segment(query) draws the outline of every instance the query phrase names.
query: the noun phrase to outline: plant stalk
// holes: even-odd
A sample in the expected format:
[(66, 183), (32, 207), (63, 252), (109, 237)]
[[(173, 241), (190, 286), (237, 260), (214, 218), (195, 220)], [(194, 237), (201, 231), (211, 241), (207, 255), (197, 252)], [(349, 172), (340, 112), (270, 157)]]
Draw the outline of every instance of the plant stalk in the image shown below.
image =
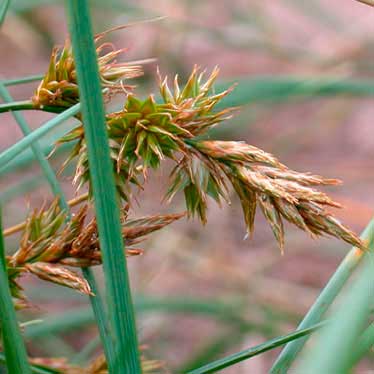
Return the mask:
[(228, 356), (191, 371), (186, 374), (204, 374), (215, 373), (223, 369), (250, 358), (262, 353), (270, 350), (280, 346), (290, 341), (294, 341), (306, 335), (308, 335), (325, 325), (325, 322), (321, 322), (317, 324), (305, 329), (297, 331), (287, 335), (275, 338), (259, 345)]
[(0, 6), (0, 27), (3, 23), (10, 4), (10, 0), (3, 0)]
[(85, 136), (87, 143), (88, 160), (91, 172), (91, 182), (98, 226), (99, 239), (102, 252), (102, 257), (107, 294), (109, 315), (115, 340), (116, 356), (114, 362), (109, 361), (110, 357), (106, 357), (110, 374), (141, 374), (141, 369), (134, 313), (121, 229), (119, 209), (110, 157), (104, 107), (98, 69), (96, 49), (94, 43), (88, 0), (67, 0), (66, 9), (78, 80)]
[[(344, 285), (351, 275), (353, 271), (361, 261), (365, 252), (357, 248), (353, 247), (344, 259), (321, 293), (300, 324), (299, 323), (298, 329), (303, 329), (319, 322), (324, 314), (335, 299)], [(287, 373), (290, 367), (308, 339), (307, 337), (294, 342), (287, 344), (273, 365), (270, 372), (272, 374), (283, 374)], [(365, 240), (369, 241), (368, 247), (372, 249), (373, 247), (373, 240), (374, 220), (372, 220), (365, 229), (361, 237)]]
[(0, 154), (0, 169), (2, 168), (16, 157), (28, 147), (36, 141), (45, 135), (54, 128), (59, 125), (66, 120), (74, 116), (80, 112), (80, 103), (78, 103), (58, 115), (45, 123), (45, 124), (32, 132)]
[(27, 100), (23, 101), (16, 101), (0, 104), (0, 113), (2, 113), (10, 111), (31, 110), (37, 110), (54, 113), (60, 113), (67, 109), (67, 108), (55, 106), (50, 106), (36, 105), (30, 100)]
[(17, 374), (27, 374), (31, 373), (29, 365), (25, 346), (21, 335), (9, 287), (6, 265), (4, 241), (1, 228), (1, 211), (0, 214), (0, 316), (1, 336), (2, 334), (3, 345), (8, 373)]
[[(58, 181), (55, 173), (45, 156), (37, 141), (30, 146), (34, 154), (50, 186), (52, 191), (55, 196), (59, 197), (59, 203), (62, 210), (68, 210), (68, 206), (64, 198), (64, 195), (61, 186)], [(22, 114), (17, 112), (13, 112), (13, 116), (15, 119), (24, 136), (29, 135), (32, 131), (28, 125)], [(4, 85), (5, 84), (0, 83), (0, 95), (3, 100), (7, 103), (11, 103), (13, 99), (9, 92)]]
[(36, 81), (41, 81), (44, 77), (44, 75), (40, 74), (41, 75), (36, 75), (28, 76), (17, 78), (3, 80), (2, 83), (6, 86), (16, 85), (28, 83)]

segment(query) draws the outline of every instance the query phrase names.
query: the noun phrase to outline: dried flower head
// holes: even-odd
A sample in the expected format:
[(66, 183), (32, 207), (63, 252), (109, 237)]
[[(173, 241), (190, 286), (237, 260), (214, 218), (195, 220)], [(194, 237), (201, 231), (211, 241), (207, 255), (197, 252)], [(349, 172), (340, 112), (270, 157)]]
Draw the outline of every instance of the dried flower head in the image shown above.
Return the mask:
[[(79, 102), (79, 93), (74, 59), (70, 41), (67, 39), (63, 48), (57, 47), (53, 49), (48, 70), (45, 76), (39, 85), (32, 99), (34, 105), (38, 107), (45, 106), (55, 106), (67, 108)], [(97, 36), (95, 40), (97, 45), (97, 49), (99, 70), (104, 96), (109, 98), (114, 94), (118, 92), (132, 89), (135, 86), (124, 83), (126, 80), (138, 77), (142, 75), (142, 69), (140, 64), (136, 62), (117, 62), (117, 58), (127, 50), (123, 49), (116, 50), (113, 44), (109, 43), (97, 44), (102, 38)]]
[[(241, 202), (248, 233), (252, 234), (257, 204), (259, 205), (265, 217), (269, 223), (281, 249), (284, 245), (284, 234), (283, 219), (316, 236), (327, 234), (341, 239), (354, 246), (365, 249), (364, 243), (351, 231), (330, 214), (326, 208), (341, 206), (324, 193), (313, 188), (314, 186), (333, 185), (340, 183), (337, 179), (326, 179), (320, 176), (297, 172), (289, 169), (278, 161), (274, 156), (247, 144), (241, 142), (221, 141), (189, 141), (189, 144), (205, 156), (200, 158), (210, 170), (214, 171), (216, 178), (223, 185), (224, 176), (230, 181)], [(203, 223), (206, 219), (204, 213), (201, 217)]]

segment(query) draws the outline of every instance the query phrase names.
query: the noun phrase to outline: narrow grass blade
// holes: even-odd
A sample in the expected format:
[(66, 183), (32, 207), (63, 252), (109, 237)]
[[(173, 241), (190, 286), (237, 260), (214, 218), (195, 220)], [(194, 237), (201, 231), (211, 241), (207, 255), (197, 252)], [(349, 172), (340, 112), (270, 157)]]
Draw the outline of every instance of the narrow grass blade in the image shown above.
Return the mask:
[(206, 299), (202, 300), (198, 298), (186, 298), (170, 297), (166, 298), (154, 297), (146, 295), (148, 296), (136, 297), (136, 308), (142, 311), (150, 311), (155, 312), (159, 310), (163, 312), (178, 313), (187, 313), (210, 316), (214, 315), (216, 319), (229, 322), (237, 321), (236, 322), (241, 321), (243, 325), (247, 323), (242, 316), (243, 304), (235, 300), (230, 300), (225, 302), (213, 299)]
[(362, 330), (368, 322), (371, 313), (370, 309), (374, 294), (374, 275), (373, 270), (374, 258), (372, 253), (367, 252), (364, 257), (364, 263), (361, 269), (358, 277), (349, 291), (342, 299), (338, 310), (334, 312), (334, 320), (316, 336), (314, 343), (309, 350), (302, 355), (300, 363), (293, 372), (302, 374), (305, 373), (350, 373), (354, 349)]
[(31, 110), (41, 110), (47, 112), (56, 113), (60, 113), (64, 111), (65, 109), (64, 107), (52, 106), (35, 106), (30, 100), (26, 100), (24, 101), (16, 101), (8, 103), (2, 104), (0, 104), (0, 113), (2, 113), (10, 111)]
[[(245, 329), (254, 328), (259, 328), (259, 325), (246, 320), (243, 316), (243, 305), (235, 302), (225, 302), (213, 299), (206, 299), (202, 300), (198, 299), (186, 298), (185, 300), (177, 298), (161, 298), (150, 296), (142, 296), (134, 298), (134, 304), (136, 312), (141, 314), (150, 313), (176, 314), (191, 315), (197, 316), (201, 318), (210, 318), (234, 327)], [(38, 338), (50, 333), (57, 333), (74, 330), (83, 326), (92, 324), (95, 320), (90, 308), (81, 308), (73, 310), (68, 314), (64, 313), (44, 318), (42, 324), (38, 324), (27, 326), (25, 332), (25, 336), (30, 339)]]
[(113, 345), (113, 341), (109, 330), (109, 326), (107, 318), (107, 313), (105, 313), (105, 310), (94, 275), (92, 269), (86, 268), (81, 268), (85, 279), (87, 280), (94, 295), (90, 297), (91, 306), (94, 313), (96, 323), (98, 327), (102, 343), (105, 356), (109, 362), (114, 362), (115, 358), (115, 353)]
[(71, 310), (67, 313), (63, 313), (43, 318), (43, 323), (31, 325), (26, 327), (24, 334), (27, 339), (35, 339), (42, 338), (49, 334), (56, 334), (64, 332), (76, 331), (77, 329), (81, 329), (85, 326), (91, 325), (95, 322), (95, 318), (91, 308), (89, 307), (85, 307)]
[(10, 0), (2, 0), (2, 2), (0, 6), (0, 27), (3, 24), (6, 14), (10, 4)]
[(5, 86), (9, 86), (23, 84), (32, 82), (37, 81), (39, 81), (43, 79), (44, 75), (40, 74), (42, 75), (35, 75), (17, 78), (10, 79), (4, 80), (2, 82)]
[(19, 154), (36, 141), (45, 135), (54, 128), (69, 118), (79, 113), (80, 109), (80, 104), (77, 104), (63, 112), (52, 119), (48, 121), (40, 127), (18, 142), (14, 144), (6, 150), (0, 154), (0, 170), (8, 163)]
[(199, 347), (198, 353), (190, 359), (179, 367), (177, 371), (179, 373), (186, 373), (200, 367), (206, 363), (215, 360), (220, 356), (224, 354), (229, 349), (243, 341), (243, 337), (249, 330), (239, 330), (233, 329), (227, 333), (215, 338), (204, 347)]
[(16, 316), (12, 299), (9, 288), (8, 279), (6, 269), (4, 239), (2, 234), (1, 213), (0, 211), (0, 317), (1, 315), (0, 322), (1, 327), (3, 344), (8, 372), (14, 374), (26, 374), (31, 373), (27, 357), (26, 349), (20, 333), (18, 322)]
[(0, 104), (0, 113), (8, 112), (9, 111), (14, 110), (12, 111), (25, 110), (33, 110), (34, 108), (34, 104), (29, 100), (26, 100), (22, 101), (16, 101), (8, 103)]
[(115, 362), (109, 362), (110, 373), (137, 374), (141, 372), (135, 321), (123, 243), (112, 166), (110, 159), (107, 132), (106, 134), (105, 116), (97, 63), (97, 57), (94, 42), (88, 3), (86, 0), (69, 0), (66, 7), (73, 50), (75, 58), (85, 132), (91, 175), (91, 180), (97, 219), (100, 244), (102, 250), (104, 274), (108, 299), (108, 309), (115, 340), (116, 354)]
[[(15, 159), (8, 163), (5, 167), (1, 168), (0, 173), (0, 177), (8, 173), (18, 172), (21, 169), (27, 168), (35, 161), (35, 157), (29, 148), (21, 154)], [(46, 137), (47, 139), (46, 141), (40, 142), (40, 148), (42, 149), (44, 156), (49, 155), (54, 148), (54, 144), (61, 136), (59, 134), (51, 137)], [(76, 144), (72, 142), (72, 144), (66, 143), (57, 148), (54, 154), (54, 157), (57, 157), (69, 152), (73, 147)]]
[[(356, 248), (352, 248), (346, 256), (323, 290), (298, 327), (298, 329), (304, 329), (320, 321), (322, 317), (335, 299), (351, 274), (363, 258), (364, 252)], [(283, 374), (287, 372), (297, 355), (301, 350), (308, 339), (306, 338), (287, 344), (272, 367), (270, 372), (273, 374)], [(365, 229), (361, 237), (368, 242), (369, 247), (373, 250), (373, 240), (374, 220), (372, 220)]]
[(371, 323), (369, 327), (365, 330), (358, 341), (357, 347), (352, 355), (351, 362), (351, 366), (353, 366), (360, 361), (365, 354), (367, 354), (374, 345), (374, 323)]
[[(68, 211), (68, 206), (64, 198), (64, 194), (61, 187), (51, 166), (45, 157), (44, 154), (39, 145), (38, 142), (34, 142), (31, 146), (31, 148), (49, 184), (54, 195), (59, 198), (61, 209)], [(17, 112), (13, 112), (13, 115), (22, 132), (24, 136), (31, 134), (31, 130), (23, 116)], [(8, 91), (3, 84), (0, 83), (0, 95), (3, 100), (8, 103), (13, 101), (13, 99)]]
[(217, 110), (226, 107), (243, 105), (254, 102), (265, 101), (285, 101), (294, 98), (304, 97), (335, 96), (339, 95), (360, 96), (374, 96), (374, 82), (369, 80), (364, 81), (336, 79), (326, 77), (320, 78), (294, 77), (282, 76), (265, 76), (256, 78), (238, 77), (230, 82), (218, 84), (217, 91), (221, 91), (229, 87), (237, 82), (238, 84), (230, 95), (227, 96), (216, 106)]
[(264, 343), (256, 346), (231, 355), (191, 371), (187, 374), (205, 374), (214, 373), (218, 371), (250, 358), (262, 353), (278, 347), (285, 344), (290, 341), (297, 339), (306, 335), (310, 334), (322, 326), (325, 323), (321, 322), (313, 326), (302, 330), (300, 330), (284, 336), (275, 338)]

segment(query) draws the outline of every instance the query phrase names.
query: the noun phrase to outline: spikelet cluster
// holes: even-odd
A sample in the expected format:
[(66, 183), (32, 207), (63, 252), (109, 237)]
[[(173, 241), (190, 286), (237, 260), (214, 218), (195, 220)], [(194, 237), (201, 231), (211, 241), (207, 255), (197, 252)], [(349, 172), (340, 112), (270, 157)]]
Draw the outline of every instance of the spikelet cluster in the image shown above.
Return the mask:
[[(98, 232), (95, 218), (88, 219), (88, 205), (82, 206), (77, 213), (68, 219), (65, 212), (60, 210), (57, 198), (51, 205), (32, 212), (26, 220), (26, 225), (20, 241), (19, 249), (11, 256), (7, 258), (8, 273), (12, 291), (14, 297), (22, 298), (21, 289), (17, 282), (17, 278), (24, 272), (28, 272), (42, 279), (75, 289), (85, 294), (91, 294), (91, 290), (86, 280), (77, 273), (66, 267), (86, 267), (100, 265), (102, 261)], [(162, 228), (180, 218), (184, 214), (157, 215), (131, 219), (127, 215), (127, 209), (123, 209), (122, 214), (122, 234), (126, 244), (126, 256), (134, 256), (142, 254), (144, 250), (136, 246), (149, 234)]]
[[(274, 156), (255, 147), (242, 142), (222, 141), (189, 141), (191, 146), (204, 155), (199, 157), (218, 183), (210, 183), (210, 186), (215, 186), (213, 194), (206, 188), (206, 193), (215, 196), (223, 195), (223, 191), (227, 189), (224, 179), (230, 181), (241, 202), (248, 233), (252, 235), (257, 205), (261, 209), (272, 230), (281, 250), (284, 246), (284, 232), (283, 219), (314, 236), (330, 235), (341, 239), (348, 243), (361, 249), (365, 249), (364, 243), (350, 230), (343, 225), (329, 212), (328, 208), (333, 207), (337, 208), (341, 206), (324, 193), (316, 189), (315, 186), (335, 185), (341, 182), (335, 179), (328, 179), (308, 173), (301, 173), (291, 170), (277, 160)], [(213, 169), (210, 165), (214, 165)]]
[[(106, 121), (117, 189), (120, 196), (126, 201), (130, 200), (131, 191), (130, 183), (142, 188), (143, 181), (147, 174), (148, 168), (158, 168), (161, 161), (167, 158), (177, 161), (178, 154), (184, 154), (188, 152), (185, 140), (190, 139), (202, 134), (209, 128), (228, 118), (230, 110), (214, 111), (214, 107), (222, 98), (228, 94), (229, 90), (216, 95), (211, 95), (211, 89), (219, 71), (215, 68), (206, 81), (203, 81), (204, 76), (195, 66), (186, 85), (181, 88), (178, 83), (177, 76), (174, 80), (174, 93), (170, 91), (166, 79), (160, 79), (160, 91), (163, 102), (157, 103), (152, 95), (143, 101), (131, 94), (127, 96), (123, 109), (118, 112), (107, 114)], [(77, 143), (64, 165), (77, 156), (78, 159), (74, 181), (77, 188), (89, 181), (89, 167), (83, 127), (81, 124), (59, 140), (59, 144), (75, 140)]]
[[(217, 94), (211, 92), (219, 70), (215, 68), (206, 81), (196, 66), (185, 86), (180, 87), (177, 76), (174, 80), (173, 89), (169, 88), (167, 79), (159, 77), (162, 102), (158, 103), (151, 95), (143, 101), (132, 95), (127, 96), (123, 110), (107, 115), (107, 128), (109, 136), (114, 173), (119, 194), (126, 201), (131, 201), (131, 185), (136, 185), (141, 188), (146, 177), (148, 168), (157, 169), (165, 158), (173, 160), (176, 164), (170, 175), (170, 183), (165, 199), (170, 202), (177, 192), (183, 192), (189, 216), (197, 215), (204, 224), (207, 219), (208, 198), (210, 197), (218, 203), (229, 200), (229, 186), (232, 186), (240, 200), (248, 233), (252, 235), (256, 210), (259, 206), (270, 225), (282, 251), (284, 246), (284, 219), (314, 236), (325, 235), (334, 236), (360, 248), (365, 247), (359, 238), (330, 214), (327, 207), (341, 207), (324, 193), (315, 188), (319, 186), (336, 185), (339, 181), (309, 174), (296, 172), (288, 168), (272, 155), (260, 149), (242, 142), (226, 141), (201, 141), (198, 137), (206, 132), (209, 128), (230, 117), (231, 108), (215, 112), (215, 105), (230, 92), (230, 89)], [(74, 181), (78, 187), (89, 181), (89, 168), (84, 136), (83, 126), (81, 124), (60, 140), (60, 143), (75, 140), (79, 140), (67, 161), (77, 157), (78, 159)]]
[[(70, 40), (67, 39), (63, 47), (55, 47), (52, 52), (48, 70), (32, 98), (35, 107), (52, 106), (63, 108), (71, 107), (79, 102), (79, 94), (75, 64)], [(127, 80), (141, 76), (143, 74), (141, 65), (135, 62), (118, 62), (117, 58), (127, 50), (122, 48), (118, 50), (110, 43), (106, 43), (98, 44), (101, 40), (101, 36), (97, 36), (95, 40), (97, 48), (99, 72), (104, 95), (108, 100), (116, 93), (126, 90), (130, 90), (135, 87), (126, 83)]]

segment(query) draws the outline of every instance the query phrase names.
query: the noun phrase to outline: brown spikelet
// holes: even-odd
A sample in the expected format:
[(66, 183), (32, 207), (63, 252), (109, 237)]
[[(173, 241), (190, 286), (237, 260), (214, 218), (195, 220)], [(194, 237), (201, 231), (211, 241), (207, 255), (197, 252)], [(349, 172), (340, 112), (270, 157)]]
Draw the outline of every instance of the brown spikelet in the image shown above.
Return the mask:
[[(88, 209), (88, 204), (82, 205), (77, 213), (68, 218), (58, 205), (57, 197), (48, 208), (45, 204), (38, 210), (32, 211), (27, 219), (18, 250), (11, 256), (7, 257), (7, 264), (12, 296), (23, 300), (22, 289), (17, 282), (17, 278), (24, 272), (27, 271), (45, 280), (76, 289), (84, 293), (90, 293), (87, 283), (75, 273), (62, 266), (83, 267), (88, 267), (102, 264), (101, 252), (98, 231), (95, 217), (87, 221)], [(149, 234), (161, 229), (179, 219), (183, 217), (186, 213), (178, 214), (156, 215), (133, 219), (128, 219), (128, 205), (122, 211), (121, 223), (123, 228), (123, 237), (126, 242), (125, 256), (135, 256), (143, 254), (143, 249), (133, 246), (142, 241)]]
[(304, 220), (298, 209), (295, 205), (291, 204), (285, 200), (277, 198), (273, 198), (272, 200), (276, 208), (285, 219), (291, 223), (295, 225), (301, 229), (312, 234)]
[(365, 250), (366, 246), (358, 236), (353, 232), (340, 223), (337, 219), (317, 204), (309, 202), (301, 202), (299, 206), (299, 210), (310, 230), (315, 233), (323, 234), (327, 234), (333, 236), (338, 237), (350, 244), (358, 248)]
[(25, 265), (25, 269), (35, 275), (41, 279), (45, 280), (77, 290), (82, 293), (89, 295), (93, 295), (89, 285), (86, 280), (74, 272), (58, 265), (41, 262), (36, 262), (34, 263)]
[(258, 201), (264, 215), (271, 227), (274, 235), (278, 243), (280, 249), (283, 254), (284, 247), (284, 229), (282, 220), (279, 212), (270, 197), (264, 194), (259, 194)]
[(239, 198), (241, 203), (244, 215), (244, 219), (246, 224), (247, 230), (248, 235), (251, 237), (253, 233), (254, 229), (254, 223), (257, 205), (257, 197), (256, 192), (252, 189), (248, 188), (248, 186), (239, 180), (235, 178), (230, 178), (231, 183)]
[(278, 169), (274, 167), (270, 167), (261, 165), (255, 167), (263, 174), (274, 179), (282, 179), (296, 182), (301, 185), (309, 186), (332, 185), (336, 185), (341, 184), (341, 181), (337, 179), (328, 179), (318, 175), (314, 175), (310, 173), (302, 173), (296, 172), (287, 168)]
[(241, 163), (260, 163), (278, 168), (274, 170), (285, 169), (287, 168), (279, 162), (276, 157), (256, 147), (247, 144), (243, 142), (227, 141), (202, 141), (194, 143), (194, 146), (200, 151), (215, 159), (226, 161), (231, 161)]
[(186, 215), (183, 213), (179, 214), (157, 215), (153, 216), (149, 216), (136, 219), (132, 219), (128, 220), (124, 223), (122, 231), (123, 235), (127, 242), (133, 239), (139, 238), (146, 235), (150, 233), (161, 229)]
[(335, 179), (328, 179), (308, 173), (300, 173), (289, 169), (278, 161), (275, 157), (265, 152), (241, 142), (223, 141), (200, 141), (188, 140), (189, 145), (204, 155), (211, 163), (215, 163), (215, 167), (221, 170), (231, 182), (241, 202), (248, 233), (252, 233), (256, 206), (255, 200), (260, 205), (265, 217), (269, 223), (281, 249), (284, 245), (284, 231), (282, 218), (315, 236), (326, 234), (339, 238), (354, 246), (365, 249), (364, 243), (350, 230), (343, 225), (327, 211), (325, 207), (340, 207), (340, 204), (334, 201), (326, 194), (316, 189), (317, 186), (334, 185), (341, 183)]

